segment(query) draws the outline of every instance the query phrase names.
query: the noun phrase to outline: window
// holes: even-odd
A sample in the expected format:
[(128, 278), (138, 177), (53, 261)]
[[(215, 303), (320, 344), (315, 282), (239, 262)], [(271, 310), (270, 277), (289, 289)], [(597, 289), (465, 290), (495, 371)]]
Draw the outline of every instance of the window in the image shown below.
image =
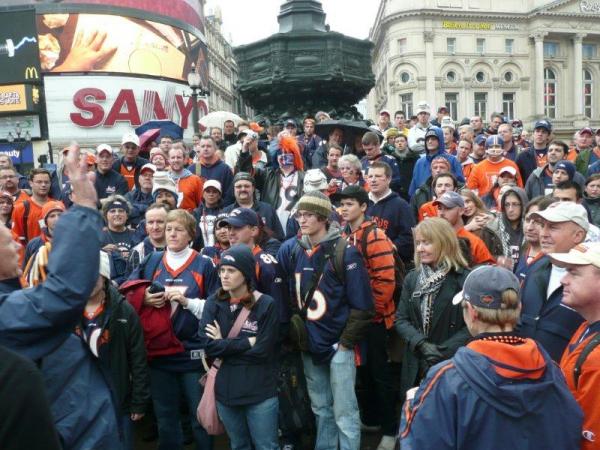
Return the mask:
[(505, 116), (509, 120), (515, 119), (515, 93), (503, 93), (502, 102), (502, 106), (503, 104), (502, 110)]
[(551, 119), (556, 119), (556, 102), (557, 86), (556, 75), (554, 71), (547, 67), (544, 71), (544, 104), (545, 116)]
[(400, 79), (402, 83), (408, 83), (411, 79), (410, 73), (409, 72), (403, 71), (400, 75)]
[(509, 54), (513, 54), (514, 48), (514, 39), (505, 39), (505, 52)]
[(406, 38), (402, 38), (398, 40), (398, 52), (401, 56), (402, 55), (405, 53), (406, 53), (407, 45), (407, 40)]
[(585, 69), (583, 71), (583, 99), (584, 115), (589, 118), (592, 118), (592, 113), (593, 85), (593, 81), (592, 74), (589, 70)]
[(482, 83), (486, 81), (486, 76), (484, 72), (482, 71), (478, 71), (475, 76), (475, 78), (478, 83)]
[(456, 50), (456, 38), (447, 38), (447, 53), (451, 55), (455, 54)]
[(407, 121), (413, 114), (413, 94), (411, 93), (409, 94), (402, 94), (400, 97), (400, 101), (401, 105), (400, 109), (404, 111), (406, 115)]
[(559, 50), (559, 45), (558, 43), (550, 42), (544, 42), (543, 46), (544, 48), (544, 57), (554, 57), (558, 56)]
[(486, 109), (487, 101), (487, 93), (483, 92), (474, 92), (474, 114), (483, 118), (487, 117)]
[(458, 114), (457, 110), (458, 106), (458, 93), (446, 93), (445, 96), (445, 105), (448, 110), (449, 114), (449, 115), (454, 121), (458, 120)]
[(447, 81), (451, 83), (455, 82), (457, 77), (455, 72), (451, 70), (452, 71), (447, 72), (446, 77)]
[(476, 43), (476, 52), (480, 54), (484, 54), (485, 52), (485, 39), (483, 38), (477, 38)]
[(582, 47), (582, 55), (584, 59), (589, 59), (596, 58), (597, 50), (597, 46), (594, 44), (583, 44)]
[(510, 71), (508, 71), (504, 73), (504, 79), (507, 83), (511, 83), (514, 79), (514, 76), (512, 72)]

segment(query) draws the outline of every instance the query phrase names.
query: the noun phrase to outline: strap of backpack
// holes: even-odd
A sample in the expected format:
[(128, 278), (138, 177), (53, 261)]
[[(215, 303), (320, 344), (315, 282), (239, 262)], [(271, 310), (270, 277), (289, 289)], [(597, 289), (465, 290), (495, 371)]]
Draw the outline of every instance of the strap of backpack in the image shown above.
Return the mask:
[(368, 227), (365, 228), (361, 237), (361, 254), (366, 263), (368, 261), (367, 252), (368, 239), (368, 235), (375, 230), (377, 226), (375, 223), (371, 223)]
[(589, 355), (600, 343), (600, 333), (597, 333), (585, 346), (582, 351), (579, 355), (576, 361), (575, 366), (573, 370), (574, 383), (576, 390), (578, 386), (578, 381), (581, 374), (581, 369), (585, 361)]
[(29, 201), (24, 199), (23, 203), (24, 207), (23, 222), (23, 227), (25, 239), (25, 242), (29, 242), (28, 229), (28, 221), (30, 213), (30, 208), (31, 206)]

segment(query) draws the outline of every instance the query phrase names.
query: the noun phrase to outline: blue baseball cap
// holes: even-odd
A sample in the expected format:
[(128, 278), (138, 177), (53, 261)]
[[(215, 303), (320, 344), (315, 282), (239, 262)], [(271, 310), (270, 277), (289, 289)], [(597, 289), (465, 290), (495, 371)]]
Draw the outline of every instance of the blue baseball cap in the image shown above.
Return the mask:
[(247, 208), (237, 208), (232, 210), (227, 217), (218, 222), (218, 227), (222, 227), (227, 225), (231, 226), (235, 228), (240, 228), (247, 225), (250, 226), (259, 226), (259, 218), (257, 214), (254, 210)]
[(502, 137), (498, 135), (491, 135), (486, 139), (485, 144), (485, 149), (489, 148), (493, 146), (498, 146), (503, 147), (504, 143), (504, 141)]
[(463, 285), (463, 290), (454, 296), (452, 303), (456, 305), (460, 304), (463, 299), (475, 306), (488, 309), (501, 309), (502, 305), (502, 295), (505, 290), (514, 290), (518, 295), (520, 291), (520, 284), (518, 278), (510, 271), (502, 267), (486, 265), (474, 269), (466, 278)]
[(486, 142), (486, 138), (484, 134), (480, 134), (476, 136), (474, 142), (478, 145), (482, 145)]
[(540, 128), (546, 129), (549, 133), (552, 131), (552, 125), (548, 120), (544, 119), (535, 121), (534, 130)]

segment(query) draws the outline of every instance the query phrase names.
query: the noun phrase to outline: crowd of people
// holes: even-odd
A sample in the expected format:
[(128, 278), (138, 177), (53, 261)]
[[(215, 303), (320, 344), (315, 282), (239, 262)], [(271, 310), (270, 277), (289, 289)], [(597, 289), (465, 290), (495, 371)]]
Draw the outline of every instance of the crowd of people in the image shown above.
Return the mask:
[(66, 147), (56, 171), (36, 167), (24, 178), (6, 155), (0, 157), (0, 323), (0, 397), (4, 406), (0, 423), (0, 448), (135, 448), (134, 423), (144, 418), (155, 426), (159, 449), (174, 450), (192, 441), (198, 450), (214, 448), (214, 428), (205, 417), (211, 397), (232, 449), (360, 449), (363, 433), (380, 433), (379, 450), (404, 449), (599, 448), (600, 300), (600, 132), (582, 127), (569, 143), (555, 138), (550, 120), (537, 120), (529, 136), (520, 121), (507, 121), (502, 114), (466, 119), (457, 125), (442, 106), (433, 118), (428, 102), (418, 103), (415, 118), (383, 110), (367, 132), (333, 124), (325, 137), (316, 134), (327, 113), (271, 125), (228, 121), (194, 137), (191, 145), (166, 134), (143, 149), (136, 134), (124, 134), (119, 149), (103, 143), (93, 150)]

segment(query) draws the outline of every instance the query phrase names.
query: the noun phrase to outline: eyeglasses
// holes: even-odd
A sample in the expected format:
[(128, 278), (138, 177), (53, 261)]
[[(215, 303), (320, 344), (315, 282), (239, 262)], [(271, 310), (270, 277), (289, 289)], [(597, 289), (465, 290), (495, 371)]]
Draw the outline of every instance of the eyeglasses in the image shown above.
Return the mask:
[(3, 175), (5, 176), (0, 176), (0, 179), (12, 179), (17, 178), (16, 175)]
[(505, 204), (505, 208), (519, 208), (522, 206), (520, 202), (506, 202)]
[(299, 221), (304, 219), (308, 220), (313, 218), (316, 217), (316, 214), (308, 212), (299, 212), (299, 211), (294, 214), (294, 218)]

